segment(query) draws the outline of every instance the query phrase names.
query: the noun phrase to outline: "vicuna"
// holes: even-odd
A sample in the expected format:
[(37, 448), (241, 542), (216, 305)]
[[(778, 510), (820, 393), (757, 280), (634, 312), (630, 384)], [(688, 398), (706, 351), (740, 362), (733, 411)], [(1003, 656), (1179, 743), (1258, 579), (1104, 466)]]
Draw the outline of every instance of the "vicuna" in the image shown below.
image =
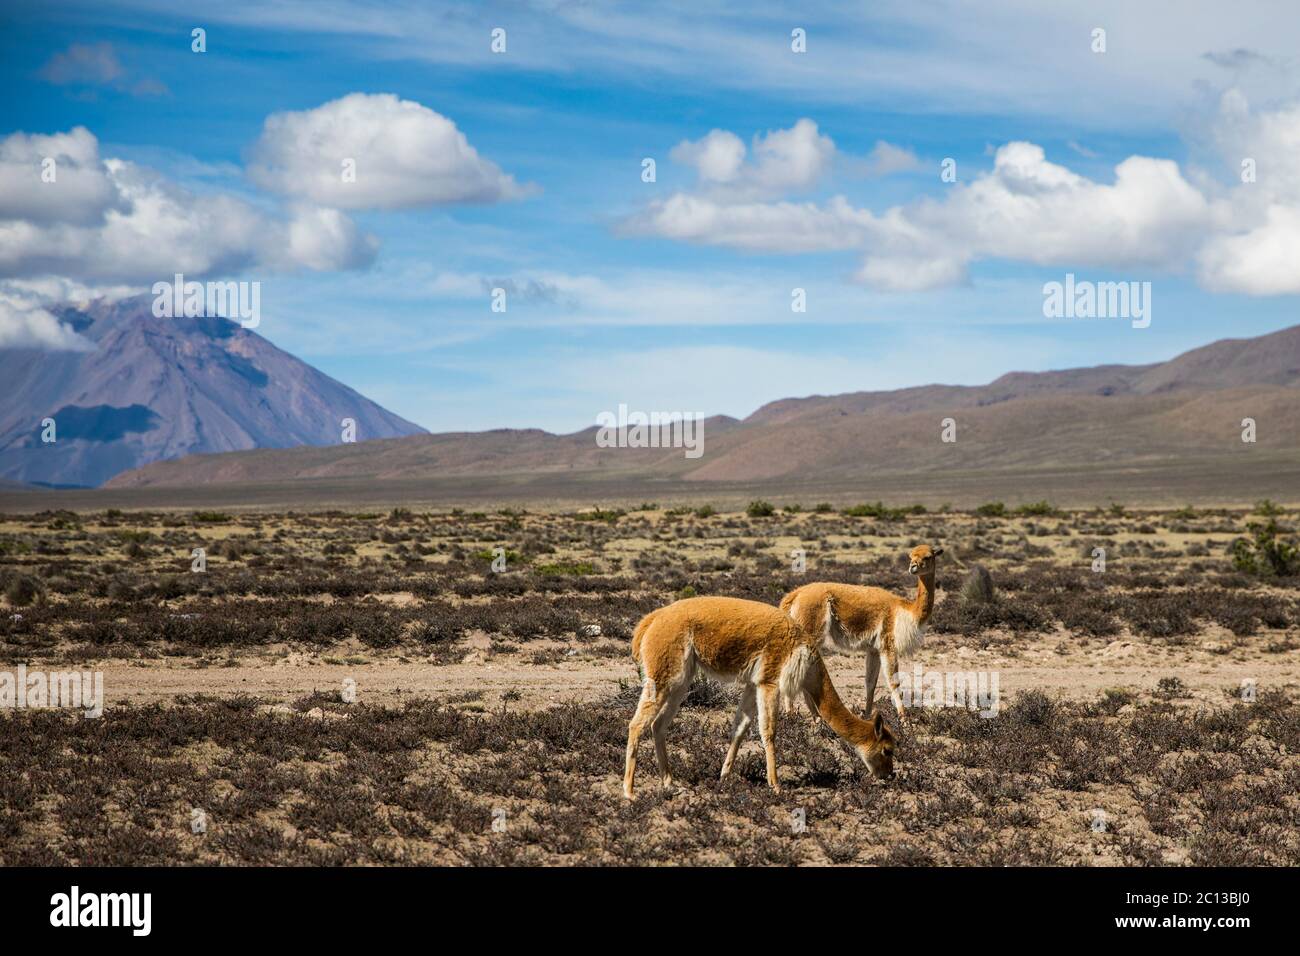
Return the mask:
[(865, 683), (867, 707), (872, 708), (883, 655), (891, 698), (901, 721), (907, 722), (897, 676), (899, 658), (908, 656), (920, 647), (934, 601), (934, 580), (937, 558), (944, 548), (919, 545), (909, 553), (909, 572), (917, 576), (917, 592), (912, 600), (901, 598), (881, 588), (822, 582), (805, 585), (789, 593), (781, 600), (780, 608), (806, 631), (817, 636), (820, 644), (831, 643), (843, 649), (861, 649), (866, 651)]

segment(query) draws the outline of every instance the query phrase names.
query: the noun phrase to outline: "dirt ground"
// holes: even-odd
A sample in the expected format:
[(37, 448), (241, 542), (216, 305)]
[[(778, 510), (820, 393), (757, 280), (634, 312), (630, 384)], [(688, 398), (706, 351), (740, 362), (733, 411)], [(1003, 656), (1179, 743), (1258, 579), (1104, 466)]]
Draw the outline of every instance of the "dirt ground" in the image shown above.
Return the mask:
[[(639, 678), (630, 659), (579, 660), (551, 665), (485, 659), (483, 653), (468, 652), (466, 663), (439, 665), (400, 655), (367, 658), (365, 663), (327, 663), (317, 654), (246, 658), (215, 666), (180, 660), (103, 664), (106, 704), (164, 702), (184, 694), (247, 694), (282, 702), (317, 692), (336, 690), (348, 679), (355, 681), (357, 698), (381, 705), (401, 704), (409, 695), (432, 698), (476, 693), (492, 702), (513, 691), (520, 708), (536, 710), (559, 704), (601, 700)], [(1062, 697), (1089, 701), (1111, 688), (1152, 695), (1162, 677), (1178, 676), (1192, 701), (1222, 703), (1226, 689), (1239, 688), (1243, 681), (1300, 694), (1300, 654), (1272, 655), (1259, 651), (1229, 651), (1230, 644), (1208, 637), (1198, 646), (1187, 648), (1153, 647), (1128, 638), (1076, 646), (1062, 633), (1028, 639), (1013, 657), (942, 640), (930, 640), (907, 666), (945, 672), (998, 671), (1002, 695), (1031, 689)], [(833, 680), (848, 704), (862, 711), (864, 700), (862, 655), (827, 654)], [(355, 652), (357, 648), (335, 647), (328, 656), (334, 658)], [(887, 698), (881, 686), (877, 687), (877, 699)]]

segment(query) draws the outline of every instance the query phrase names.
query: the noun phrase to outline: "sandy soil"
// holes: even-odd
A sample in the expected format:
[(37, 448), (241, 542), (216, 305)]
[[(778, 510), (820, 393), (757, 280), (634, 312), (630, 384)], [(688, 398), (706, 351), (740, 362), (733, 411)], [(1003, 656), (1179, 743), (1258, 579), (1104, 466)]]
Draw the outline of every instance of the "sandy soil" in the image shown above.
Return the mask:
[[(166, 701), (180, 694), (247, 694), (286, 702), (315, 691), (337, 691), (348, 678), (356, 682), (357, 699), (390, 705), (410, 696), (436, 697), (479, 692), (486, 704), (496, 703), (507, 691), (521, 695), (515, 706), (535, 709), (573, 700), (584, 701), (603, 699), (638, 678), (633, 662), (616, 658), (578, 659), (553, 666), (526, 663), (509, 655), (485, 655), (481, 649), (472, 649), (461, 664), (437, 665), (411, 657), (364, 654), (365, 662), (344, 662), (356, 651), (346, 648), (319, 655), (296, 653), (239, 658), (237, 663), (201, 663), (191, 659), (153, 659), (137, 662), (107, 661), (93, 666), (104, 672), (106, 703)], [(1178, 676), (1191, 700), (1220, 704), (1246, 680), (1254, 680), (1257, 689), (1300, 689), (1300, 655), (1228, 648), (1228, 644), (1205, 635), (1196, 646), (1174, 647), (1152, 645), (1133, 640), (1091, 641), (1082, 646), (1060, 633), (1012, 647), (1011, 652), (971, 648), (950, 637), (925, 645), (907, 670), (918, 664), (926, 671), (997, 671), (1003, 701), (1028, 688), (1074, 699), (1092, 699), (1108, 689), (1124, 689), (1148, 696), (1163, 677)], [(864, 694), (862, 654), (828, 655), (835, 684), (852, 705), (861, 708)], [(883, 680), (876, 694), (884, 696)]]

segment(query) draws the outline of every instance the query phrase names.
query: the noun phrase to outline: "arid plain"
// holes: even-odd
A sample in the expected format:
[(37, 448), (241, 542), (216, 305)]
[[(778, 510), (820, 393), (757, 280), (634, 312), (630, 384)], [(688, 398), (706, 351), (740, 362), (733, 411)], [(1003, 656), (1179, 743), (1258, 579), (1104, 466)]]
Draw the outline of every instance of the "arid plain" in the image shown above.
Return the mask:
[[(717, 512), (707, 503), (551, 510), (231, 511), (51, 511), (8, 515), (0, 524), (1, 668), (102, 671), (106, 709), (98, 720), (52, 710), (17, 710), (0, 717), (0, 863), (510, 863), (1275, 864), (1300, 863), (1300, 581), (1282, 560), (1297, 512), (1265, 503), (1254, 509), (998, 506), (962, 510), (807, 502)], [(735, 697), (731, 689), (700, 683), (669, 733), (670, 759), (681, 790), (661, 794), (648, 741), (640, 763), (638, 800), (626, 805), (619, 788), (626, 728), (639, 688), (628, 639), (639, 616), (684, 594), (723, 594), (776, 603), (787, 590), (818, 578), (910, 589), (904, 555), (917, 542), (943, 543), (938, 602), (925, 642), (907, 671), (997, 675), (1000, 705), (993, 717), (959, 706), (919, 706), (913, 728), (901, 730), (882, 687), (877, 701), (900, 736), (897, 778), (877, 783), (828, 730), (800, 711), (783, 718), (777, 739), (784, 793), (767, 791), (758, 741), (745, 744), (733, 779), (717, 781)], [(830, 656), (833, 679), (852, 709), (863, 712), (862, 655)]]

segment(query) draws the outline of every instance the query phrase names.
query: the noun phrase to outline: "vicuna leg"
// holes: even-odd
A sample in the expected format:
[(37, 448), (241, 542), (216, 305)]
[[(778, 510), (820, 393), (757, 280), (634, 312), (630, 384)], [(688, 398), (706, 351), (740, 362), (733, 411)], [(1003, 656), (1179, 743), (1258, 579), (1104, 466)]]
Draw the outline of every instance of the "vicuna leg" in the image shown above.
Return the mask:
[(905, 724), (910, 721), (904, 708), (901, 695), (898, 673), (897, 652), (891, 647), (887, 647), (884, 651), (884, 661), (886, 668), (886, 676), (890, 692), (891, 699), (901, 722)]
[(780, 787), (778, 782), (774, 742), (777, 718), (778, 702), (778, 687), (773, 684), (759, 685), (757, 692), (757, 714), (760, 734), (765, 750), (768, 781), (774, 792), (780, 793)]
[(643, 686), (642, 694), (636, 711), (630, 723), (629, 727), (625, 769), (624, 788), (625, 798), (632, 799), (633, 794), (633, 784), (636, 762), (636, 748), (645, 726), (657, 716), (666, 699), (660, 696), (654, 680), (647, 678)]
[(683, 681), (673, 690), (666, 695), (667, 699), (651, 723), (651, 730), (663, 786), (666, 790), (673, 784), (669, 768), (666, 744), (666, 732), (689, 689), (689, 682)]
[(874, 701), (880, 668), (880, 656), (878, 651), (868, 647), (866, 654), (865, 686), (866, 694), (866, 712), (869, 716), (874, 706)]
[(735, 715), (730, 746), (721, 770), (721, 777), (725, 778), (731, 773), (738, 751), (756, 713), (756, 699), (755, 690), (752, 685), (746, 684), (742, 692), (740, 704)]

